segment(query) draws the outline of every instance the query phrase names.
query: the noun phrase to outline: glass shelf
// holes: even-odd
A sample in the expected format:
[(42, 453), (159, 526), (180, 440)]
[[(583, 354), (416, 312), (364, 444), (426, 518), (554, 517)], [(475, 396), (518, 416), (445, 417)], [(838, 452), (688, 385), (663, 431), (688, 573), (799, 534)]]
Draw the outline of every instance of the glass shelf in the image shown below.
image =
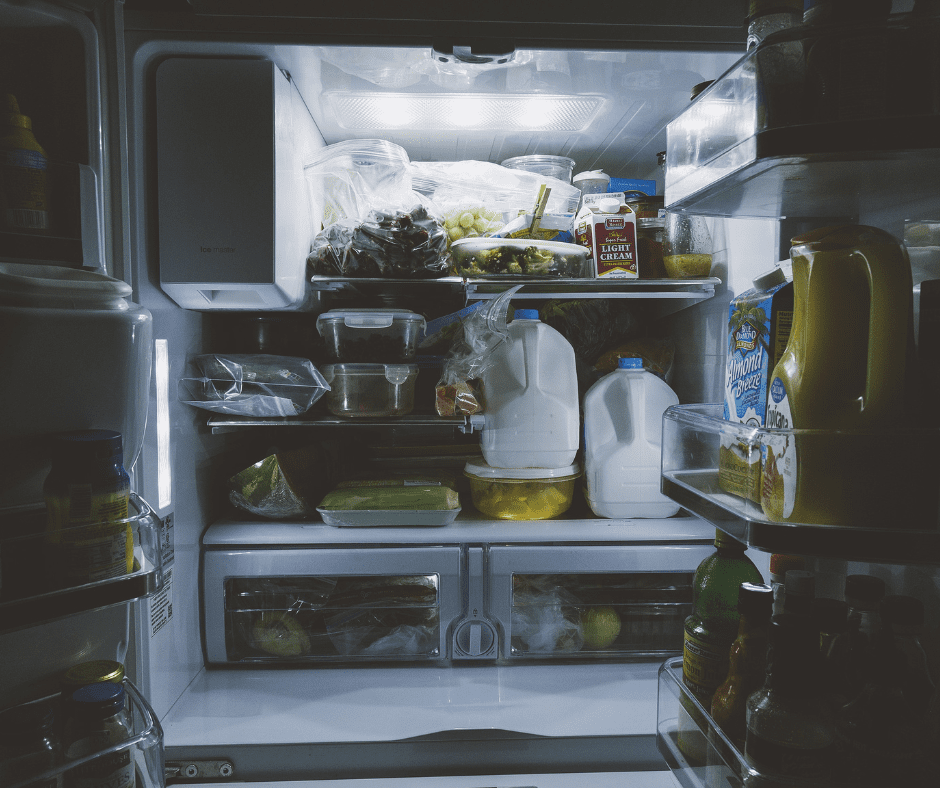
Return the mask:
[[(68, 760), (61, 753), (55, 764), (34, 773), (31, 768), (15, 759), (0, 763), (0, 773), (5, 788), (23, 788), (27, 786), (69, 784), (78, 779), (79, 771), (105, 758), (111, 758), (120, 753), (129, 753), (130, 762), (135, 766), (136, 788), (161, 788), (165, 785), (163, 741), (163, 732), (155, 714), (132, 682), (126, 679), (122, 682), (125, 688), (127, 717), (131, 730), (127, 739), (79, 758)], [(61, 742), (62, 725), (66, 712), (61, 695), (54, 695), (0, 711), (0, 718), (6, 724), (15, 725), (18, 718), (34, 721), (41, 714), (53, 713), (55, 729)], [(12, 784), (5, 781), (12, 778)]]
[(468, 419), (464, 417), (454, 418), (446, 418), (434, 414), (428, 413), (382, 418), (343, 418), (327, 414), (311, 416), (259, 418), (218, 415), (209, 419), (208, 424), (214, 434), (218, 434), (250, 428), (312, 428), (335, 427), (386, 428), (430, 428), (436, 431), (440, 430), (463, 431), (467, 428)]
[[(131, 493), (130, 515), (127, 519), (108, 523), (109, 528), (126, 521), (132, 529), (134, 540), (134, 568), (132, 573), (75, 586), (58, 587), (46, 564), (49, 548), (46, 531), (46, 515), (44, 506), (30, 507), (4, 514), (4, 523), (0, 532), (0, 632), (6, 632), (43, 623), (78, 613), (110, 606), (151, 595), (163, 587), (160, 520), (146, 502), (135, 493)], [(89, 529), (87, 525), (67, 530), (77, 532)]]
[[(940, 169), (940, 106), (936, 101), (939, 55), (935, 43), (940, 23), (936, 16), (913, 25), (899, 13), (880, 26), (797, 27), (768, 37), (761, 45), (744, 55), (667, 126), (665, 189), (671, 211), (758, 218), (856, 216), (882, 207), (887, 199), (896, 208), (933, 198)], [(853, 66), (864, 52), (864, 66)]]
[(366, 295), (381, 294), (384, 298), (393, 299), (397, 293), (410, 297), (424, 293), (432, 295), (436, 292), (463, 293), (469, 301), (494, 298), (511, 287), (523, 285), (513, 299), (600, 298), (634, 298), (699, 301), (713, 297), (720, 279), (715, 277), (684, 279), (655, 279), (527, 278), (523, 277), (479, 278), (446, 277), (435, 279), (401, 280), (366, 278), (341, 278), (314, 276), (311, 280), (312, 289), (317, 290)]
[[(721, 404), (679, 405), (665, 411), (663, 441), (663, 492), (684, 508), (751, 547), (769, 552), (781, 552), (851, 560), (935, 564), (940, 562), (940, 531), (937, 526), (940, 495), (935, 481), (938, 472), (935, 461), (923, 461), (914, 466), (914, 458), (930, 457), (929, 448), (940, 440), (940, 430), (932, 429), (860, 434), (804, 430), (763, 430), (723, 420)], [(722, 447), (734, 442), (759, 468), (761, 449), (769, 437), (786, 433), (801, 447), (825, 442), (832, 448), (833, 463), (854, 463), (860, 470), (850, 483), (857, 499), (856, 520), (833, 523), (778, 522), (768, 518), (757, 501), (728, 492), (719, 477)], [(901, 481), (897, 484), (881, 476), (873, 458), (884, 457)], [(918, 486), (913, 468), (929, 482)]]

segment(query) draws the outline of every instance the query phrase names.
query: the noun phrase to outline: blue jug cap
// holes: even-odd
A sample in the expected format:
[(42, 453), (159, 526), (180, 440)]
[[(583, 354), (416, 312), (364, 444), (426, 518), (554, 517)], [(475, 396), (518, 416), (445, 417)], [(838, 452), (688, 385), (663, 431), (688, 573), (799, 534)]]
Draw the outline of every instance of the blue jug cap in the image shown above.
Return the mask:
[(539, 320), (539, 313), (537, 309), (515, 309), (513, 320), (525, 319), (534, 320)]
[(633, 357), (620, 357), (618, 360), (618, 369), (643, 369), (643, 362), (641, 358)]

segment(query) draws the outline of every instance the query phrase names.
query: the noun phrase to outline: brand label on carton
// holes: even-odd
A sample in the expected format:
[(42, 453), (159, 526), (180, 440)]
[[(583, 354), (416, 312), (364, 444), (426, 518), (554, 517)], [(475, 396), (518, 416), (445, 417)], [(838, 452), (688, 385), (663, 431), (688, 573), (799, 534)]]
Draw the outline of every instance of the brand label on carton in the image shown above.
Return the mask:
[(601, 212), (597, 201), (588, 201), (587, 197), (602, 196), (610, 200), (614, 195), (585, 195), (585, 203), (575, 219), (575, 242), (591, 250), (595, 278), (638, 278), (636, 219), (636, 213), (623, 202), (623, 194), (619, 195), (619, 209), (617, 213)]
[[(766, 425), (769, 378), (789, 339), (793, 315), (792, 283), (784, 282), (766, 290), (749, 289), (733, 300), (729, 306), (728, 340), (723, 418), (727, 421), (760, 428)], [(732, 435), (722, 435), (719, 468), (719, 486), (726, 491), (760, 503), (761, 466), (759, 446), (742, 443)]]

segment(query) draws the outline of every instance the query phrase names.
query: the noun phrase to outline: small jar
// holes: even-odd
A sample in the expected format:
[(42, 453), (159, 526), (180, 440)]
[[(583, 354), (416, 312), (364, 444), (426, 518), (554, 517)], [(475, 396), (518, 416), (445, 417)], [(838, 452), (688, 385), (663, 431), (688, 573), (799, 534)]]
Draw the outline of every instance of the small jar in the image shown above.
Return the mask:
[(75, 586), (128, 574), (133, 570), (133, 532), (128, 519), (129, 493), (129, 477), (123, 466), (122, 435), (112, 430), (84, 430), (62, 433), (54, 437), (52, 447), (53, 465), (43, 487), (47, 512), (46, 541), (52, 584), (61, 587)]
[(106, 682), (121, 684), (125, 677), (125, 666), (120, 662), (112, 660), (93, 660), (74, 665), (63, 674), (60, 683), (64, 697), (70, 697), (74, 691), (83, 686), (95, 683)]
[[(101, 752), (130, 739), (133, 732), (125, 707), (125, 691), (123, 685), (109, 682), (101, 682), (81, 687), (73, 692), (69, 701), (64, 740), (65, 755), (71, 761)], [(135, 788), (136, 780), (133, 747), (129, 746), (100, 756), (70, 770), (66, 775), (66, 784), (82, 788)]]

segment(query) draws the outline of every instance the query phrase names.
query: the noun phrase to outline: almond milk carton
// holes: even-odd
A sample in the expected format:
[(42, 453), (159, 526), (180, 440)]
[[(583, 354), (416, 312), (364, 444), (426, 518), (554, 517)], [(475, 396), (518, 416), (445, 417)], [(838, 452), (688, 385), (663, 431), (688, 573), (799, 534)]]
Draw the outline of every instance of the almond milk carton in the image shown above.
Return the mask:
[(638, 278), (636, 214), (632, 208), (624, 202), (624, 193), (584, 194), (582, 205), (574, 220), (575, 242), (590, 249), (594, 278)]

